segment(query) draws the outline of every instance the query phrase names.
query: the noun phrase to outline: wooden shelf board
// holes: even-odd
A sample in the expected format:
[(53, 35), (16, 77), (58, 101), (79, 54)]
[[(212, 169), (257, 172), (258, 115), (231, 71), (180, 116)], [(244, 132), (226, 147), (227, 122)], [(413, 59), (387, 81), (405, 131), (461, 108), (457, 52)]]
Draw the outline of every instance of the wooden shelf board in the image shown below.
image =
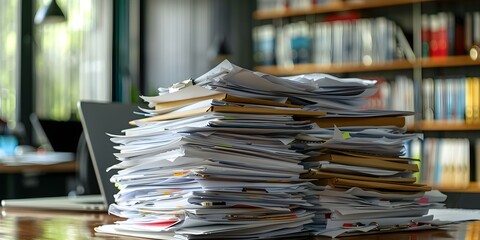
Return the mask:
[(0, 173), (15, 173), (34, 172), (49, 173), (54, 172), (58, 172), (73, 173), (77, 171), (77, 165), (75, 161), (71, 161), (67, 162), (49, 165), (33, 165), (35, 164), (29, 165), (9, 166), (1, 165), (0, 163)]
[(465, 131), (480, 130), (480, 122), (477, 122), (467, 123), (463, 121), (449, 121), (444, 120), (440, 121), (422, 121), (416, 124), (416, 125), (409, 128), (408, 129), (424, 131)]
[(395, 60), (387, 63), (381, 64), (374, 64), (367, 66), (368, 65), (346, 63), (338, 64), (298, 64), (291, 66), (262, 66), (254, 67), (255, 71), (273, 75), (292, 75), (308, 73), (340, 73), (357, 72), (380, 71), (392, 70), (407, 69), (412, 69), (414, 65), (406, 60)]
[(416, 65), (419, 67), (424, 68), (446, 67), (468, 66), (471, 66), (480, 65), (480, 60), (473, 60), (467, 55), (462, 55), (460, 56), (436, 57), (432, 58), (425, 58), (419, 59)]
[(444, 67), (471, 66), (480, 65), (480, 60), (474, 61), (469, 56), (464, 55), (460, 56), (453, 56), (433, 58), (426, 58), (418, 59), (414, 64), (406, 60), (395, 60), (385, 63), (368, 65), (347, 63), (323, 64), (297, 64), (290, 66), (258, 66), (254, 68), (257, 71), (268, 74), (277, 75), (292, 75), (308, 73), (349, 73), (358, 72), (381, 71), (393, 70), (412, 69), (415, 67), (427, 68)]
[(254, 19), (260, 20), (263, 19), (270, 19), (290, 17), (297, 16), (309, 15), (313, 14), (335, 12), (351, 10), (385, 7), (417, 3), (433, 1), (434, 0), (369, 0), (367, 1), (358, 1), (344, 2), (342, 1), (317, 5), (307, 9), (299, 9), (271, 10), (263, 10), (255, 11), (253, 14)]
[(480, 183), (476, 182), (472, 182), (467, 186), (441, 186), (433, 187), (433, 188), (443, 192), (452, 192), (471, 193), (480, 193)]

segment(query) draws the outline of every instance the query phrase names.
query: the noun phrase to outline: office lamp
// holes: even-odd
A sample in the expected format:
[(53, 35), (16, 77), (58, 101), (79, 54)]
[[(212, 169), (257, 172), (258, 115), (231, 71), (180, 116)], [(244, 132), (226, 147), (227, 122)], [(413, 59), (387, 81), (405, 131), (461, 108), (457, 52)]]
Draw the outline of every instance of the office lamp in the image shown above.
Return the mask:
[(37, 12), (34, 19), (35, 24), (40, 24), (57, 23), (66, 21), (66, 17), (63, 12), (58, 5), (56, 1), (57, 0), (52, 0), (49, 4), (41, 7)]

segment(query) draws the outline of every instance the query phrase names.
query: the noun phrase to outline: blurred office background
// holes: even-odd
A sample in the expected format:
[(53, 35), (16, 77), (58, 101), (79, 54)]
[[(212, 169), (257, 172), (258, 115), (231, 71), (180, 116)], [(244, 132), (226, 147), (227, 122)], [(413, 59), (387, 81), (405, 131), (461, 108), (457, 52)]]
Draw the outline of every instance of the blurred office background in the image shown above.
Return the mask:
[[(21, 150), (44, 149), (44, 142), (32, 125), (32, 116), (43, 124), (52, 141), (64, 144), (60, 148), (77, 153), (73, 164), (47, 171), (4, 166), (0, 162), (0, 198), (58, 195), (78, 192), (80, 163), (85, 162), (85, 148), (81, 148), (81, 133), (77, 131), (80, 123), (76, 104), (80, 100), (108, 101), (142, 105), (139, 95), (156, 95), (158, 87), (167, 87), (177, 82), (202, 75), (225, 58), (242, 67), (274, 75), (289, 75), (318, 72), (328, 73), (341, 77), (356, 77), (378, 80), (379, 92), (369, 100), (370, 107), (412, 111), (416, 113), (405, 126), (409, 132), (424, 133), (426, 141), (419, 141), (406, 147), (409, 156), (422, 159), (422, 170), (417, 180), (449, 193), (449, 206), (477, 208), (480, 195), (480, 77), (478, 52), (480, 48), (480, 2), (476, 0), (401, 0), (393, 1), (369, 0), (95, 0), (0, 0), (0, 157), (15, 154), (15, 146), (32, 146)], [(455, 157), (456, 163), (452, 167), (439, 164), (452, 162), (431, 154), (441, 148), (448, 152), (462, 152), (463, 157)], [(456, 169), (457, 181), (450, 181), (448, 169)], [(461, 150), (445, 150), (452, 146), (461, 141)], [(459, 106), (445, 104), (446, 99), (455, 99)], [(468, 106), (476, 111), (465, 111)], [(442, 168), (446, 171), (433, 171)]]
[[(0, 127), (2, 139), (13, 136), (16, 140), (13, 144), (32, 146), (34, 150), (42, 144), (37, 137), (30, 120), (32, 113), (42, 121), (60, 125), (79, 123), (77, 104), (79, 100), (107, 101), (141, 104), (138, 95), (156, 95), (158, 87), (167, 87), (173, 83), (186, 79), (200, 76), (218, 63), (220, 59), (226, 56), (238, 65), (252, 69), (251, 46), (252, 13), (255, 7), (255, 1), (227, 0), (148, 0), (144, 1), (138, 0), (0, 0)], [(18, 172), (12, 174), (0, 173), (1, 188), (0, 199), (5, 198), (64, 194), (75, 188), (75, 172), (51, 174)], [(61, 137), (72, 142), (78, 142), (78, 135), (66, 132)], [(52, 184), (59, 186), (50, 192), (41, 190)], [(1, 150), (0, 155), (13, 154)]]

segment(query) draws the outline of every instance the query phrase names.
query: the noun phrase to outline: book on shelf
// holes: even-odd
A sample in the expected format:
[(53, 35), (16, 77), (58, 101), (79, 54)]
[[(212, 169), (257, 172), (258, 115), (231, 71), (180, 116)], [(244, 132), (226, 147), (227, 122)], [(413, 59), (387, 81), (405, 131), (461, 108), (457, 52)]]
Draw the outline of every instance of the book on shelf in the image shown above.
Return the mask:
[(292, 9), (293, 10), (300, 10), (311, 9), (313, 6), (314, 2), (310, 0), (289, 0), (288, 3), (288, 8)]
[(439, 12), (437, 17), (438, 25), (437, 42), (438, 46), (436, 55), (431, 55), (434, 56), (448, 56), (448, 49), (451, 44), (448, 37), (449, 33), (448, 24), (448, 14), (444, 12)]
[(270, 24), (254, 27), (252, 31), (253, 42), (254, 58), (255, 64), (260, 65), (275, 65), (275, 30), (273, 25)]
[[(364, 77), (370, 79), (376, 79), (377, 81), (376, 85), (378, 89), (376, 93), (366, 99), (368, 104), (365, 108), (370, 109), (389, 109), (403, 111), (409, 111), (414, 112), (415, 108), (414, 83), (412, 79), (406, 76), (399, 75), (392, 79), (387, 79), (380, 77)], [(413, 125), (414, 121), (414, 116), (407, 116), (405, 119), (405, 124), (408, 126)]]
[(422, 57), (429, 57), (430, 55), (430, 39), (431, 35), (430, 28), (429, 16), (426, 14), (422, 14), (421, 18), (421, 41)]
[(369, 65), (372, 64), (373, 48), (372, 29), (372, 25), (371, 25), (369, 20), (367, 19), (362, 19), (358, 21), (358, 27), (360, 31), (365, 33), (361, 35), (360, 49), (361, 59), (360, 58), (361, 63), (365, 65)]
[(290, 29), (285, 27), (279, 26), (274, 30), (276, 30), (275, 37), (275, 54), (276, 64), (280, 66), (293, 66), (292, 50), (290, 38)]
[(433, 120), (435, 111), (434, 104), (434, 80), (431, 78), (425, 78), (427, 79), (423, 79), (422, 83), (423, 113), (423, 119), (428, 120)]
[(461, 78), (460, 81), (457, 81), (454, 83), (456, 88), (457, 94), (461, 96), (456, 100), (456, 108), (457, 108), (455, 116), (456, 116), (456, 119), (465, 119), (465, 98), (466, 100), (465, 93), (465, 78)]
[(396, 34), (396, 38), (398, 42), (397, 53), (398, 54), (403, 58), (404, 58), (413, 63), (416, 59), (416, 57), (412, 48), (405, 35), (403, 31), (400, 27), (396, 26), (396, 31), (395, 29)]
[(472, 13), (470, 12), (466, 12), (464, 18), (464, 48), (465, 52), (468, 52), (472, 46), (473, 40), (473, 22)]
[(267, 11), (280, 12), (288, 10), (308, 10), (313, 8), (317, 6), (320, 6), (341, 3), (344, 1), (340, 0), (257, 0), (257, 11)]
[[(413, 79), (403, 75), (399, 75), (394, 80), (390, 90), (391, 94), (391, 106), (387, 109), (392, 109), (406, 111), (415, 111), (415, 95), (414, 84)], [(406, 125), (413, 125), (414, 121), (414, 116), (407, 116), (406, 119)]]
[(332, 55), (332, 44), (333, 46), (332, 37), (332, 24), (324, 22), (318, 22), (313, 25), (313, 31), (314, 37), (312, 53), (313, 57), (313, 63), (320, 64), (331, 64), (332, 60), (330, 56)]
[(332, 43), (333, 41), (332, 48), (332, 54), (331, 58), (332, 63), (342, 63), (343, 49), (343, 22), (339, 21), (336, 21), (332, 23)]
[(284, 11), (286, 10), (288, 5), (288, 1), (286, 0), (257, 0), (257, 10), (260, 11)]
[(297, 64), (307, 63), (311, 62), (310, 58), (311, 48), (311, 42), (309, 26), (305, 21), (301, 21), (296, 23), (289, 25), (290, 29), (290, 37), (292, 57), (292, 63)]
[(470, 78), (466, 78), (465, 83), (465, 119), (467, 123), (472, 123), (480, 121), (480, 78), (476, 77), (468, 77)]
[(473, 28), (472, 35), (472, 40), (471, 45), (475, 45), (479, 46), (480, 44), (480, 12), (473, 12), (472, 15), (472, 30)]
[(411, 45), (404, 32), (396, 23), (389, 19), (382, 17), (361, 19), (356, 13), (346, 16), (325, 17), (325, 21), (310, 24), (305, 21), (292, 22), (281, 26), (265, 25), (255, 27), (253, 31), (254, 53), (255, 63), (260, 66), (267, 65), (291, 66), (293, 64), (313, 63), (320, 64), (331, 64), (354, 63), (368, 65), (387, 62), (397, 59), (407, 59), (413, 62), (415, 58)]
[(473, 111), (472, 120), (473, 122), (477, 122), (480, 121), (480, 78), (476, 77), (474, 77), (472, 83), (472, 89), (470, 98), (472, 99), (472, 107)]
[(463, 121), (469, 124), (480, 121), (480, 82), (478, 77), (441, 77), (433, 79), (429, 78), (423, 79), (422, 85), (423, 113), (423, 120), (442, 120), (456, 122)]
[(430, 183), (435, 186), (462, 187), (468, 186), (470, 182), (470, 143), (468, 139), (464, 138), (425, 138), (423, 147), (424, 151), (422, 159), (421, 174), (422, 182)]
[(413, 162), (418, 166), (419, 171), (414, 173), (413, 172), (413, 177), (416, 178), (417, 182), (420, 182), (421, 176), (421, 172), (425, 170), (423, 169), (422, 168), (422, 147), (423, 141), (419, 139), (415, 139), (405, 144), (405, 148), (406, 152), (405, 153), (405, 157), (408, 158), (417, 160)]
[(437, 57), (458, 55), (462, 55), (468, 52), (475, 43), (475, 36), (479, 34), (480, 18), (476, 21), (476, 16), (480, 16), (478, 12), (466, 12), (463, 16), (450, 12), (440, 12), (436, 14), (422, 14), (421, 35), (422, 57)]
[(477, 183), (480, 182), (480, 139), (476, 139), (475, 142), (475, 153), (472, 154), (475, 154), (475, 180)]

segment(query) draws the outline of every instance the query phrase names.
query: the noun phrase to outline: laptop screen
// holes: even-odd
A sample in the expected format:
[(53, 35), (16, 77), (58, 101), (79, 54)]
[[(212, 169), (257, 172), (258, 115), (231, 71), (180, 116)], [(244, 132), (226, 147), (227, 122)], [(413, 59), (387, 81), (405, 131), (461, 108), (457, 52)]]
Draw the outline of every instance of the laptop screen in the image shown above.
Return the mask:
[(122, 130), (133, 127), (127, 123), (140, 117), (133, 112), (138, 111), (137, 106), (117, 103), (81, 102), (80, 102), (79, 107), (81, 118), (86, 140), (97, 178), (102, 196), (107, 199), (106, 201), (109, 205), (115, 201), (113, 195), (119, 191), (110, 180), (111, 176), (116, 172), (114, 171), (106, 172), (106, 169), (118, 162), (113, 154), (115, 152), (114, 145), (110, 140), (110, 137), (105, 133), (120, 134)]
[(30, 119), (35, 135), (36, 146), (37, 145), (42, 148), (50, 151), (61, 152), (69, 152), (76, 153), (80, 136), (83, 130), (80, 121), (60, 121), (43, 119), (39, 119), (36, 114), (31, 114)]

